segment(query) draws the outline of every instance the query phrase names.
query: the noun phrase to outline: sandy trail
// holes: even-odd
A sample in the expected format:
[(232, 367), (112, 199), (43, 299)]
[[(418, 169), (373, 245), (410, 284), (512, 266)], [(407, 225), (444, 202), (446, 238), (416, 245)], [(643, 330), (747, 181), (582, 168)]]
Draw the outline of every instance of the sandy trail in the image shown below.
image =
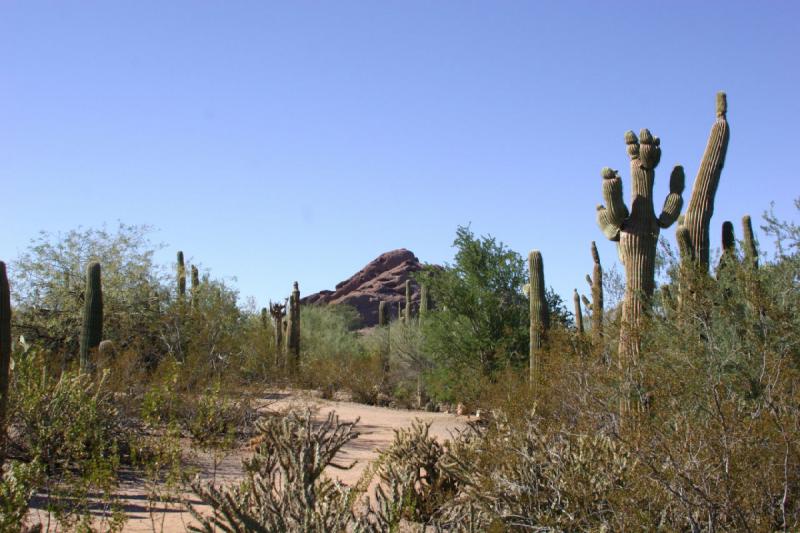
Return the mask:
[[(468, 417), (449, 414), (410, 410), (399, 410), (347, 402), (323, 400), (306, 394), (293, 392), (275, 394), (256, 403), (260, 412), (280, 411), (290, 408), (311, 408), (315, 420), (323, 421), (330, 411), (335, 411), (343, 423), (360, 419), (356, 429), (360, 434), (358, 438), (345, 445), (337, 456), (337, 462), (347, 464), (356, 462), (350, 470), (328, 469), (327, 474), (347, 485), (356, 483), (369, 463), (390, 444), (394, 436), (393, 430), (410, 426), (416, 418), (431, 423), (430, 435), (442, 441), (449, 438), (452, 431), (465, 427)], [(148, 488), (140, 479), (125, 480), (121, 485), (119, 493), (127, 519), (123, 532), (159, 532), (170, 533), (183, 532), (193, 521), (191, 516), (180, 502), (169, 504), (151, 504), (148, 497)], [(241, 461), (251, 452), (246, 448), (241, 448), (217, 459), (215, 469), (213, 456), (206, 454), (198, 454), (193, 461), (203, 479), (225, 482), (235, 481), (242, 476)], [(31, 518), (33, 522), (43, 522), (46, 518), (41, 511), (32, 511)], [(200, 503), (192, 493), (184, 493), (183, 497), (195, 504)], [(100, 522), (99, 530), (105, 529)]]

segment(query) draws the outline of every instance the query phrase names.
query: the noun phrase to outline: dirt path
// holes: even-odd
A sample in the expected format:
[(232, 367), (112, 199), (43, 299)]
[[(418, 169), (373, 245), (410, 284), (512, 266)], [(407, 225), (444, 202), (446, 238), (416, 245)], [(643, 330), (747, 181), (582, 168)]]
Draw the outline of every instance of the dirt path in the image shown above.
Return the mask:
[[(288, 408), (311, 408), (316, 420), (324, 420), (330, 411), (335, 411), (344, 423), (360, 418), (356, 428), (360, 433), (359, 437), (344, 446), (337, 457), (337, 462), (349, 463), (357, 461), (352, 469), (344, 471), (330, 468), (327, 474), (350, 486), (358, 481), (367, 465), (378, 456), (379, 452), (390, 444), (394, 436), (393, 430), (410, 426), (416, 418), (431, 423), (430, 434), (440, 440), (448, 439), (451, 432), (464, 427), (469, 417), (409, 410), (398, 410), (353, 403), (323, 400), (304, 394), (276, 394), (277, 399), (264, 400), (259, 403), (259, 411), (281, 411)], [(191, 515), (178, 503), (157, 506), (155, 510), (150, 506), (147, 487), (136, 481), (127, 481), (122, 484), (120, 493), (127, 519), (123, 532), (157, 532), (172, 533), (183, 532), (192, 521)], [(241, 462), (249, 452), (245, 447), (231, 452), (219, 461), (215, 469), (212, 456), (197, 456), (197, 463), (202, 478), (220, 482), (235, 481), (242, 476)], [(192, 494), (185, 494), (195, 505), (200, 503)], [(38, 515), (33, 513), (34, 521)]]

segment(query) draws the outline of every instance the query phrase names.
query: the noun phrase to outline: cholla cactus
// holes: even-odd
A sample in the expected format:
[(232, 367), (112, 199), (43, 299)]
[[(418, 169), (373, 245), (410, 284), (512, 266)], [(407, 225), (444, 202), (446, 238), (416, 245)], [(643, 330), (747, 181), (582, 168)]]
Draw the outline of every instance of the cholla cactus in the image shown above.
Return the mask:
[(91, 361), (90, 357), (91, 351), (97, 348), (102, 339), (103, 317), (103, 305), (101, 281), (101, 265), (97, 262), (93, 262), (88, 266), (84, 301), (83, 323), (80, 341), (80, 368), (82, 372), (89, 372), (91, 368)]
[(745, 215), (742, 219), (743, 239), (743, 243), (745, 262), (748, 268), (757, 269), (758, 267), (758, 254), (757, 243), (753, 233), (751, 218), (749, 215)]
[(269, 532), (300, 531), (317, 533), (351, 531), (355, 521), (351, 507), (350, 490), (323, 474), (326, 468), (349, 469), (355, 464), (343, 465), (335, 461), (336, 455), (345, 444), (358, 437), (355, 427), (358, 422), (342, 423), (332, 411), (320, 424), (314, 420), (309, 410), (301, 414), (293, 412), (284, 417), (272, 416), (257, 424), (261, 436), (253, 457), (244, 463), (246, 479), (237, 485), (218, 486), (195, 479), (191, 488), (212, 510), (211, 514), (200, 512), (191, 504), (187, 504), (191, 513), (199, 525), (189, 525), (189, 531), (209, 533), (218, 531), (241, 532)]
[(653, 202), (653, 188), (656, 168), (661, 158), (660, 140), (646, 129), (642, 129), (639, 138), (630, 130), (624, 135), (629, 157), (632, 182), (632, 202), (630, 212), (623, 199), (622, 181), (617, 171), (607, 168), (602, 169), (603, 184), (602, 191), (606, 205), (597, 207), (597, 221), (602, 231), (610, 240), (619, 242), (619, 253), (626, 270), (626, 287), (622, 310), (622, 324), (620, 334), (620, 365), (625, 360), (636, 360), (639, 352), (638, 332), (644, 313), (649, 309), (649, 302), (654, 290), (656, 246), (660, 229), (670, 227), (679, 216), (683, 201), (681, 196), (684, 188), (684, 172), (681, 166), (675, 166), (670, 177), (670, 192), (666, 199), (660, 216), (656, 217)]
[(184, 260), (184, 255), (182, 251), (177, 251), (177, 282), (178, 294), (179, 298), (183, 298), (185, 296), (186, 288), (186, 272)]
[(679, 248), (684, 254), (691, 249), (691, 256), (684, 256), (687, 260), (692, 259), (707, 271), (709, 267), (710, 233), (710, 221), (713, 214), (715, 196), (725, 159), (730, 133), (726, 118), (727, 108), (726, 93), (718, 92), (716, 99), (716, 121), (712, 127), (700, 167), (693, 186), (692, 193), (684, 218), (679, 228), (685, 228), (685, 234), (678, 238), (685, 243)]
[(8, 402), (9, 378), (11, 355), (11, 315), (10, 290), (5, 263), (0, 260), (0, 469), (5, 461), (6, 421), (6, 413)]
[(549, 311), (545, 293), (545, 286), (542, 256), (539, 250), (534, 250), (529, 253), (529, 272), (530, 282), (529, 289), (530, 315), (530, 330), (529, 361), (530, 383), (534, 389), (541, 378), (543, 362), (543, 351), (546, 333), (549, 328)]

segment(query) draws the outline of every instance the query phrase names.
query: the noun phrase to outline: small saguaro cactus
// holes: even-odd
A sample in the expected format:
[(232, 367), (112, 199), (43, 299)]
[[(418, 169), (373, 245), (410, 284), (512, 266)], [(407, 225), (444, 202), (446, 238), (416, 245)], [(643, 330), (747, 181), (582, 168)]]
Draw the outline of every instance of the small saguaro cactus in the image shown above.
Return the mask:
[(88, 265), (84, 301), (83, 324), (80, 340), (80, 366), (81, 372), (89, 372), (91, 368), (91, 352), (98, 347), (102, 339), (103, 317), (103, 304), (101, 280), (101, 266), (97, 261)]
[(681, 196), (684, 189), (684, 171), (680, 165), (674, 167), (670, 179), (670, 192), (666, 199), (660, 216), (656, 217), (653, 202), (653, 188), (656, 168), (661, 158), (660, 139), (646, 129), (642, 129), (639, 138), (630, 130), (625, 135), (632, 180), (632, 202), (630, 212), (623, 201), (622, 182), (618, 172), (607, 167), (602, 170), (602, 191), (606, 205), (597, 206), (597, 221), (602, 231), (610, 240), (619, 242), (619, 254), (626, 271), (626, 286), (622, 309), (622, 320), (619, 345), (620, 363), (638, 358), (639, 348), (638, 333), (644, 313), (649, 309), (649, 302), (654, 290), (656, 246), (660, 229), (670, 227), (679, 216), (683, 201)]
[(582, 297), (584, 305), (591, 310), (592, 341), (596, 349), (602, 348), (603, 338), (603, 314), (604, 310), (603, 295), (603, 286), (602, 267), (596, 245), (594, 241), (591, 242), (591, 252), (594, 264), (592, 276), (586, 276), (586, 280), (591, 288), (592, 299), (591, 303), (586, 297)]
[(386, 310), (386, 301), (380, 300), (378, 307), (378, 326), (386, 326), (388, 323), (388, 318)]
[(296, 371), (299, 365), (300, 349), (300, 294), (298, 282), (294, 281), (293, 288), (289, 302), (288, 323), (287, 354), (290, 360), (291, 366)]
[(530, 383), (534, 389), (541, 378), (543, 362), (543, 351), (546, 333), (549, 328), (549, 311), (545, 293), (545, 285), (542, 256), (539, 250), (534, 250), (529, 253), (529, 274), (530, 280), (528, 292), (530, 305), (530, 330), (529, 361)]
[(178, 294), (179, 298), (183, 298), (185, 296), (186, 288), (186, 272), (184, 260), (184, 255), (182, 251), (177, 251), (177, 282)]
[(402, 304), (399, 300), (397, 303), (397, 317), (398, 321), (403, 321), (403, 313)]
[(191, 288), (193, 292), (197, 290), (200, 284), (200, 280), (198, 268), (194, 264), (191, 267)]
[(748, 268), (757, 269), (759, 265), (757, 243), (753, 232), (751, 218), (749, 215), (745, 215), (742, 219), (743, 239), (743, 244), (745, 263)]
[(576, 332), (581, 336), (584, 332), (583, 319), (581, 305), (581, 299), (577, 289), (574, 289), (573, 299), (574, 305), (575, 320)]
[(427, 284), (420, 284), (420, 297), (419, 310), (418, 312), (420, 321), (423, 320), (428, 311), (429, 305), (429, 300), (428, 289)]
[(281, 351), (283, 347), (283, 335), (284, 319), (286, 306), (283, 304), (270, 302), (269, 307), (269, 312), (274, 322), (275, 330), (276, 361), (276, 364), (280, 362), (278, 360), (278, 355)]
[(5, 263), (0, 260), (0, 469), (4, 463), (6, 446), (6, 414), (8, 402), (9, 378), (11, 355), (11, 315), (10, 290)]
[(709, 268), (710, 242), (710, 221), (713, 214), (715, 197), (726, 155), (730, 133), (728, 123), (726, 119), (727, 107), (726, 93), (720, 91), (716, 96), (716, 120), (712, 127), (704, 154), (693, 186), (691, 195), (684, 218), (678, 228), (685, 228), (685, 235), (680, 236), (678, 240), (683, 240), (685, 245), (679, 248), (685, 251), (691, 250), (691, 255), (684, 258), (694, 260), (707, 272)]
[(410, 324), (412, 311), (411, 285), (411, 281), (406, 279), (405, 284), (405, 309), (404, 316), (406, 323)]

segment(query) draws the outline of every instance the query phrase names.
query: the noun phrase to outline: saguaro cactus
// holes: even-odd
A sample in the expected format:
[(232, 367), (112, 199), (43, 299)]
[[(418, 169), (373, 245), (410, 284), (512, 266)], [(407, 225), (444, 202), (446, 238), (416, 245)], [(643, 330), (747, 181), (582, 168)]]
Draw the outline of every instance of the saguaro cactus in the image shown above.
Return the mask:
[(293, 288), (290, 299), (288, 321), (287, 355), (289, 356), (292, 368), (296, 370), (299, 364), (300, 350), (300, 295), (298, 282), (294, 281)]
[(530, 319), (530, 331), (529, 360), (530, 384), (534, 389), (541, 378), (543, 362), (543, 351), (546, 333), (549, 328), (549, 311), (545, 293), (545, 285), (542, 256), (539, 250), (532, 250), (528, 256), (530, 281), (529, 285)]
[(749, 215), (745, 215), (742, 219), (743, 239), (743, 243), (745, 263), (748, 268), (757, 269), (759, 265), (757, 243), (753, 233), (751, 218)]
[(270, 314), (273, 319), (275, 327), (276, 362), (276, 366), (279, 364), (278, 355), (283, 349), (283, 325), (285, 313), (285, 305), (283, 304), (270, 302), (269, 309)]
[(198, 268), (194, 264), (191, 267), (191, 288), (193, 292), (197, 290), (200, 284), (200, 281)]
[(680, 165), (674, 167), (670, 180), (670, 192), (666, 199), (660, 216), (656, 218), (653, 202), (653, 188), (656, 168), (661, 158), (660, 140), (647, 129), (641, 129), (639, 140), (631, 130), (624, 135), (629, 157), (632, 182), (632, 206), (630, 213), (623, 200), (622, 181), (617, 171), (606, 167), (602, 171), (603, 182), (602, 191), (606, 206), (600, 205), (597, 209), (597, 221), (602, 231), (610, 240), (619, 242), (619, 253), (626, 272), (626, 286), (622, 309), (622, 321), (620, 335), (620, 364), (638, 357), (639, 347), (638, 333), (644, 313), (647, 311), (654, 288), (656, 246), (660, 229), (670, 227), (679, 216), (683, 201), (681, 196), (684, 189), (684, 171)]
[(0, 260), (0, 469), (5, 461), (6, 437), (6, 413), (8, 401), (9, 381), (11, 354), (11, 317), (10, 290), (5, 263)]
[(578, 289), (574, 289), (573, 300), (574, 304), (575, 324), (577, 333), (581, 336), (584, 332), (583, 319), (581, 305), (581, 301), (580, 296), (577, 290)]
[(583, 303), (591, 310), (592, 326), (592, 341), (596, 349), (601, 349), (603, 342), (603, 319), (604, 305), (603, 300), (602, 267), (596, 245), (594, 241), (591, 242), (591, 252), (594, 264), (592, 276), (586, 276), (587, 282), (591, 288), (592, 299), (591, 303), (583, 296)]
[(186, 272), (184, 260), (184, 255), (182, 251), (177, 251), (177, 282), (178, 294), (181, 299), (185, 296), (186, 288)]
[(80, 340), (80, 368), (82, 372), (89, 372), (91, 368), (91, 361), (90, 357), (91, 351), (98, 347), (102, 339), (103, 317), (103, 305), (101, 281), (101, 265), (97, 262), (93, 262), (88, 266), (85, 292), (84, 297), (83, 325)]
[(726, 118), (727, 108), (726, 93), (718, 92), (716, 98), (716, 120), (712, 127), (700, 167), (693, 186), (692, 193), (684, 218), (680, 226), (686, 229), (686, 235), (679, 237), (685, 240), (692, 252), (692, 257), (707, 272), (709, 267), (710, 231), (710, 221), (713, 214), (715, 197), (725, 159), (730, 133)]
[(388, 317), (386, 311), (386, 301), (380, 300), (378, 307), (378, 326), (386, 326), (388, 323)]
[(429, 305), (429, 301), (428, 288), (426, 284), (420, 284), (420, 292), (419, 317), (420, 321), (423, 320), (428, 311)]
[(406, 279), (405, 284), (405, 310), (404, 314), (406, 322), (410, 324), (411, 320), (412, 309), (411, 288), (411, 281)]

